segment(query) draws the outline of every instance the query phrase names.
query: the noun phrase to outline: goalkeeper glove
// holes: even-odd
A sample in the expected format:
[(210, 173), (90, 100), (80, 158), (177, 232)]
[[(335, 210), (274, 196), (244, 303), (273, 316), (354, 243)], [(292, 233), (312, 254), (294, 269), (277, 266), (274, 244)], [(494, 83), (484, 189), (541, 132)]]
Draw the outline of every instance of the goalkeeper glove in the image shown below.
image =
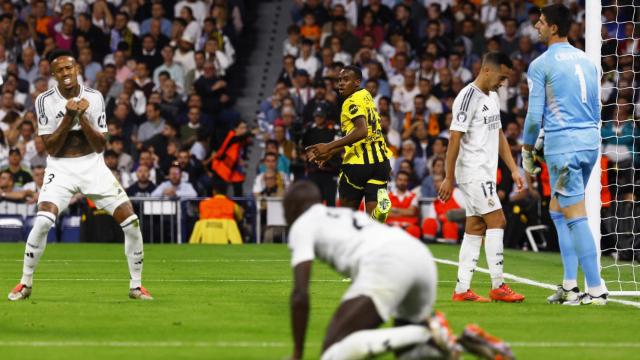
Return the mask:
[(537, 138), (532, 151), (534, 161), (544, 162), (544, 138), (545, 136), (544, 129), (541, 129), (538, 138)]
[(540, 167), (536, 165), (533, 152), (525, 149), (523, 147), (522, 152), (522, 164), (525, 171), (530, 174), (534, 175), (538, 174), (541, 170), (541, 168)]

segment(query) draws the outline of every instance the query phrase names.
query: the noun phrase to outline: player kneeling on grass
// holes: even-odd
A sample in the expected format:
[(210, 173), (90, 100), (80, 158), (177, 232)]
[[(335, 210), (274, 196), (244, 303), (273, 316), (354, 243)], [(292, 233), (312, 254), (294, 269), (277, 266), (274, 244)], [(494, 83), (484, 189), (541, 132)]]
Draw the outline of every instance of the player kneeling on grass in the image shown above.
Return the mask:
[(483, 237), (485, 242), (485, 250), (492, 283), (490, 298), (495, 301), (520, 302), (524, 300), (524, 296), (516, 293), (503, 282), (503, 238), (506, 221), (496, 189), (498, 154), (510, 169), (513, 180), (519, 191), (523, 186), (523, 180), (511, 154), (510, 148), (501, 127), (499, 98), (496, 91), (511, 74), (513, 65), (509, 57), (502, 52), (491, 52), (484, 56), (480, 73), (472, 83), (463, 88), (454, 100), (452, 113), (453, 119), (450, 129), (450, 140), (447, 152), (445, 178), (439, 190), (439, 196), (442, 201), (446, 201), (451, 197), (456, 181), (465, 198), (466, 206), (466, 217), (465, 232), (460, 250), (457, 284), (453, 296), (454, 301), (488, 302), (488, 299), (478, 295), (469, 288), (479, 258)]
[(33, 227), (27, 239), (23, 268), (23, 274), (19, 284), (9, 293), (8, 298), (13, 301), (26, 299), (31, 295), (33, 274), (46, 245), (47, 234), (54, 223), (58, 214), (67, 207), (72, 196), (79, 192), (91, 199), (98, 207), (109, 212), (122, 227), (125, 239), (125, 251), (130, 273), (130, 298), (149, 300), (151, 296), (141, 284), (141, 278), (143, 263), (143, 241), (137, 217), (125, 192), (106, 165), (102, 155), (105, 148), (107, 128), (103, 96), (97, 91), (84, 86), (77, 81), (79, 67), (71, 52), (64, 50), (54, 50), (47, 56), (52, 68), (52, 74), (57, 81), (58, 85), (39, 95), (35, 100), (38, 123), (38, 135), (42, 137), (48, 154), (44, 180), (38, 200), (38, 210)]
[[(293, 359), (303, 358), (304, 343), (309, 314), (309, 297), (308, 292), (312, 263), (316, 257), (353, 280), (330, 324), (324, 341), (322, 359), (361, 359), (388, 352), (395, 352), (398, 359), (456, 358), (462, 349), (487, 359), (513, 359), (512, 351), (504, 342), (489, 335), (475, 325), (468, 325), (459, 340), (453, 336), (446, 320), (441, 313), (433, 313), (437, 281), (436, 266), (431, 254), (425, 246), (403, 230), (380, 224), (364, 213), (344, 208), (330, 208), (321, 204), (321, 193), (312, 182), (303, 181), (293, 184), (284, 199), (285, 219), (291, 227), (289, 237), (294, 273), (294, 286), (291, 296), (291, 310), (294, 345)], [(391, 317), (395, 318), (396, 328), (375, 329)]]

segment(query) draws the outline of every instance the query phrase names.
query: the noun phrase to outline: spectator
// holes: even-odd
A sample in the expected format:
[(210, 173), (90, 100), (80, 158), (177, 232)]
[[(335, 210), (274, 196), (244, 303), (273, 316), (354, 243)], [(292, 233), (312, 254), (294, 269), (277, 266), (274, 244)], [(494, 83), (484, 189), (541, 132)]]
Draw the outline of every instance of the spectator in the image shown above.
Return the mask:
[(169, 197), (173, 198), (196, 197), (197, 194), (191, 183), (182, 181), (182, 172), (180, 167), (176, 162), (169, 167), (168, 179), (160, 184), (152, 191), (151, 196), (156, 197)]
[[(34, 139), (35, 153), (30, 160), (30, 166), (32, 169), (37, 167), (41, 167), (45, 168), (48, 154), (45, 146), (44, 142), (40, 136), (36, 136)], [(0, 147), (0, 153), (2, 150), (0, 145)]]
[(320, 63), (313, 53), (313, 42), (308, 39), (303, 39), (300, 51), (300, 55), (295, 61), (295, 68), (298, 69), (305, 70), (309, 74), (315, 74), (320, 67)]
[(3, 169), (9, 172), (13, 176), (13, 181), (12, 185), (14, 185), (19, 188), (25, 184), (29, 182), (34, 181), (29, 171), (22, 167), (22, 155), (20, 151), (16, 148), (11, 148), (9, 151), (9, 157), (8, 166)]
[(444, 179), (445, 171), (445, 157), (434, 157), (429, 163), (430, 167), (430, 175), (426, 176), (423, 180), (420, 186), (420, 196), (426, 198), (434, 198), (438, 196), (438, 192), (439, 188), (435, 188), (434, 179), (440, 175)]
[(301, 34), (300, 29), (297, 25), (293, 24), (288, 27), (287, 32), (287, 38), (283, 42), (283, 55), (290, 55), (294, 57), (298, 57), (300, 50), (300, 36)]
[(178, 150), (176, 160), (182, 172), (182, 181), (191, 183), (199, 194), (206, 194), (210, 191), (208, 187), (209, 183), (208, 179), (204, 179), (205, 175), (205, 171), (201, 162), (191, 155), (188, 147), (183, 147)]
[(27, 201), (29, 204), (33, 204), (37, 203), (39, 196), (40, 189), (42, 188), (44, 182), (45, 168), (44, 166), (38, 166), (31, 167), (31, 169), (33, 176), (33, 181), (26, 183), (22, 188), (22, 190), (32, 192), (28, 196)]
[(414, 111), (414, 97), (419, 94), (419, 90), (415, 83), (415, 71), (408, 69), (403, 72), (404, 78), (403, 85), (398, 87), (394, 90), (392, 99), (394, 111), (403, 115)]
[(396, 176), (393, 188), (394, 190), (389, 192), (389, 197), (392, 204), (391, 212), (387, 219), (387, 223), (393, 226), (397, 226), (402, 228), (410, 234), (417, 238), (420, 238), (420, 228), (418, 225), (418, 198), (415, 193), (409, 190), (409, 180), (410, 174), (404, 171), (399, 171)]
[[(211, 169), (214, 173), (214, 182), (219, 183), (231, 184), (233, 188), (234, 197), (239, 197), (243, 194), (242, 190), (243, 182), (245, 178), (244, 159), (243, 160), (245, 147), (248, 143), (250, 134), (248, 131), (246, 122), (240, 119), (234, 129), (228, 132), (226, 137), (218, 150), (213, 157), (211, 164)], [(275, 158), (274, 160), (274, 169), (275, 167)]]
[(255, 197), (259, 197), (260, 195), (265, 189), (267, 185), (266, 184), (265, 177), (267, 173), (276, 172), (276, 180), (277, 186), (286, 189), (289, 184), (289, 178), (285, 173), (277, 171), (277, 161), (278, 155), (275, 153), (266, 153), (263, 158), (263, 162), (265, 166), (265, 172), (262, 173), (256, 176), (253, 187), (253, 193)]
[(216, 69), (214, 63), (210, 61), (204, 63), (203, 74), (195, 81), (194, 86), (195, 92), (202, 98), (203, 106), (203, 110), (210, 114), (217, 114), (220, 110), (222, 105), (228, 102), (229, 98), (226, 92), (227, 82), (216, 74)]
[(203, 127), (200, 121), (201, 115), (201, 111), (199, 107), (194, 106), (189, 108), (187, 114), (188, 122), (180, 128), (180, 143), (186, 146), (191, 146), (196, 142), (197, 138), (197, 134)]
[(133, 166), (133, 159), (128, 153), (124, 152), (124, 139), (120, 136), (113, 136), (109, 138), (109, 148), (116, 154), (117, 160), (117, 169), (127, 173), (131, 171)]
[(300, 28), (300, 34), (305, 40), (309, 40), (313, 43), (317, 43), (320, 41), (321, 31), (320, 27), (316, 22), (315, 15), (311, 12), (307, 12), (303, 17), (303, 22)]
[(397, 158), (394, 163), (393, 170), (394, 177), (400, 169), (400, 165), (402, 161), (407, 160), (411, 163), (418, 180), (421, 180), (424, 176), (426, 172), (426, 164), (425, 160), (420, 158), (416, 157), (416, 146), (414, 142), (410, 140), (405, 140), (402, 144), (401, 152), (401, 156)]
[(505, 33), (506, 24), (507, 20), (511, 18), (511, 10), (510, 6), (508, 2), (505, 1), (500, 3), (497, 7), (497, 19), (487, 25), (484, 35), (487, 39), (491, 38), (495, 36), (499, 36)]
[[(188, 243), (211, 243), (238, 244), (242, 244), (242, 237), (237, 224), (241, 224), (244, 216), (244, 210), (235, 202), (227, 197), (225, 193), (226, 185), (222, 184), (215, 184), (213, 187), (213, 196), (199, 203), (199, 208), (200, 220), (196, 225)], [(210, 226), (203, 229), (202, 224), (206, 221), (215, 221), (217, 226)]]
[(149, 103), (146, 108), (146, 121), (143, 122), (138, 129), (137, 134), (137, 140), (139, 144), (145, 142), (153, 137), (158, 134), (162, 133), (165, 123), (165, 119), (161, 117), (160, 105), (153, 103)]
[[(274, 153), (278, 155), (277, 164), (277, 171), (285, 174), (290, 177), (291, 171), (291, 162), (286, 156), (282, 155), (279, 151), (279, 146), (278, 141), (271, 139), (265, 141), (265, 153)], [(259, 164), (258, 172), (261, 173), (267, 169), (264, 163)]]
[[(307, 173), (309, 180), (315, 183), (320, 190), (323, 202), (329, 206), (335, 206), (337, 187), (337, 179), (340, 162), (337, 156), (333, 158), (320, 167), (311, 162), (307, 162)], [(302, 144), (303, 148), (320, 143), (328, 143), (334, 140), (337, 135), (336, 129), (330, 124), (326, 120), (327, 113), (325, 107), (319, 106), (313, 112), (314, 123), (305, 130), (302, 139)]]
[(373, 48), (378, 49), (382, 43), (384, 39), (384, 28), (378, 24), (375, 23), (375, 15), (371, 10), (362, 12), (361, 18), (358, 27), (354, 30), (354, 34), (360, 41), (366, 35), (370, 35), (374, 39), (374, 43)]
[(34, 194), (31, 190), (22, 190), (19, 186), (15, 185), (12, 174), (9, 170), (2, 170), (0, 173), (0, 201), (5, 201), (22, 202)]
[(147, 70), (155, 75), (155, 71), (159, 66), (163, 64), (163, 58), (157, 48), (157, 43), (155, 38), (151, 34), (147, 34), (142, 37), (142, 44), (140, 53), (137, 55), (136, 60), (137, 63), (143, 63), (147, 65)]
[(137, 180), (126, 189), (127, 196), (140, 197), (148, 197), (152, 194), (156, 187), (156, 186), (150, 179), (150, 170), (147, 166), (143, 165), (139, 165), (136, 171), (136, 176)]
[(165, 11), (162, 1), (158, 0), (152, 0), (151, 5), (151, 17), (146, 19), (141, 23), (140, 28), (140, 34), (143, 35), (148, 34), (150, 31), (152, 21), (156, 20), (160, 22), (160, 26), (162, 33), (167, 37), (171, 35), (171, 21), (164, 17)]
[(162, 65), (156, 67), (153, 74), (153, 79), (154, 83), (158, 88), (162, 85), (159, 80), (159, 76), (161, 72), (165, 71), (169, 73), (171, 79), (175, 81), (180, 87), (184, 87), (184, 71), (183, 67), (179, 64), (174, 62), (174, 51), (172, 47), (167, 45), (163, 47), (161, 53), (163, 61)]

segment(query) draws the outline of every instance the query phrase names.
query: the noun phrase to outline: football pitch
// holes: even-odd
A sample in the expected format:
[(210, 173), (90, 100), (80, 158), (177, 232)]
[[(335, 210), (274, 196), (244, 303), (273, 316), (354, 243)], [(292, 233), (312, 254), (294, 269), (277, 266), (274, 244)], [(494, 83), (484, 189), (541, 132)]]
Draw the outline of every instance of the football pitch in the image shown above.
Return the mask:
[[(128, 273), (122, 245), (90, 244), (53, 244), (48, 246), (36, 273), (32, 297), (25, 302), (11, 303), (4, 298), (20, 277), (24, 244), (1, 244), (0, 249), (0, 348), (0, 358), (53, 359), (285, 359), (291, 352), (288, 305), (291, 282), (288, 248), (282, 245), (208, 246), (145, 245), (144, 284), (155, 297), (154, 301), (144, 302), (128, 300)], [(478, 323), (490, 332), (511, 342), (517, 359), (620, 359), (637, 358), (640, 351), (638, 336), (640, 308), (615, 303), (602, 307), (567, 307), (545, 304), (545, 298), (552, 292), (547, 289), (510, 281), (513, 289), (528, 296), (523, 304), (492, 304), (452, 303), (450, 298), (456, 277), (456, 266), (440, 263), (438, 267), (439, 275), (437, 308), (446, 314), (455, 332), (459, 333), (467, 322)], [(306, 359), (318, 358), (325, 327), (349, 282), (322, 264), (315, 263), (311, 288), (311, 317), (307, 336)], [(560, 255), (506, 250), (505, 271), (520, 277), (555, 285), (561, 277)], [(437, 259), (457, 261), (458, 246), (434, 245), (429, 247)], [(478, 272), (474, 278), (474, 289), (485, 296), (489, 290), (489, 275)], [(487, 268), (483, 258), (478, 265)]]

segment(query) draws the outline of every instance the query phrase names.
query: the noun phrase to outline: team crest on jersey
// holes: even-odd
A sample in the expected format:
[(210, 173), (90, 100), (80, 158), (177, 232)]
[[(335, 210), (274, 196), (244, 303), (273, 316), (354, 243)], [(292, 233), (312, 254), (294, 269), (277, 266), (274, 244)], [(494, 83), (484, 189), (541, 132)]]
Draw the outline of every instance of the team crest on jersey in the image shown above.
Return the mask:
[(38, 119), (38, 123), (42, 126), (44, 126), (48, 124), (48, 119), (45, 114), (41, 114)]
[(357, 110), (357, 106), (355, 104), (351, 104), (349, 107), (349, 111), (352, 115), (356, 114)]
[(493, 199), (488, 199), (488, 203), (489, 207), (494, 207), (495, 205), (495, 203)]
[(456, 118), (457, 122), (463, 123), (465, 122), (467, 118), (467, 114), (463, 111), (458, 113)]

